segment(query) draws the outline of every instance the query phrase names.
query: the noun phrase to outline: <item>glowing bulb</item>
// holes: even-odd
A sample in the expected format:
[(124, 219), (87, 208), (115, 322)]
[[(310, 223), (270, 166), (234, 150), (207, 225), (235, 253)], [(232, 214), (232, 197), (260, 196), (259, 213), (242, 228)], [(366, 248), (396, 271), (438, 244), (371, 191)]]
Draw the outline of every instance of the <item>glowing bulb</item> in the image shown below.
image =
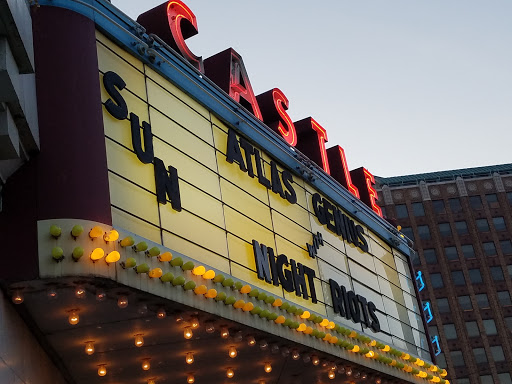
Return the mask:
[(264, 366), (264, 369), (266, 373), (270, 373), (272, 371), (272, 367), (270, 362), (266, 362)]
[(104, 257), (105, 253), (103, 249), (101, 248), (95, 248), (90, 255), (90, 259), (94, 262), (98, 261), (99, 260)]
[(119, 233), (115, 230), (114, 229), (110, 231), (106, 233), (105, 233), (103, 237), (106, 242), (111, 242), (116, 241), (119, 237)]
[(165, 309), (161, 308), (160, 308), (157, 313), (157, 318), (162, 319), (166, 317), (166, 313)]
[(172, 260), (172, 254), (169, 252), (165, 252), (158, 256), (159, 261), (163, 262), (167, 262)]
[(53, 288), (52, 288), (48, 290), (47, 294), (48, 298), (53, 299), (57, 298), (58, 296), (58, 295), (57, 291)]
[(151, 366), (150, 365), (150, 360), (148, 357), (147, 359), (143, 359), (142, 364), (142, 368), (144, 371), (148, 371), (149, 370)]
[(144, 341), (143, 334), (136, 334), (134, 337), (134, 343), (136, 347), (142, 347), (144, 345)]
[(120, 258), (120, 253), (116, 251), (111, 251), (105, 258), (105, 262), (108, 264), (112, 263), (116, 263)]
[(186, 359), (185, 359), (187, 364), (192, 364), (194, 361), (194, 357), (193, 353), (190, 352), (186, 354)]
[(228, 351), (229, 357), (234, 358), (237, 356), (237, 351), (235, 347), (234, 346), (230, 346)]
[(15, 304), (19, 304), (23, 303), (24, 299), (24, 297), (21, 291), (15, 291), (12, 297), (12, 302)]
[(352, 370), (350, 367), (346, 369), (346, 374), (347, 376), (351, 376), (352, 374)]
[(330, 380), (331, 378), (331, 380), (335, 378), (335, 373), (332, 369), (330, 372), (329, 370), (328, 376)]
[(100, 302), (105, 300), (107, 295), (106, 294), (103, 290), (100, 290), (96, 292), (96, 300)]
[(254, 336), (250, 335), (248, 336), (247, 337), (247, 344), (250, 346), (254, 346), (256, 344), (256, 340), (255, 340)]
[(147, 384), (156, 384), (156, 381), (153, 379), (148, 379), (148, 380)]
[(228, 368), (226, 372), (226, 376), (229, 378), (233, 378), (234, 376), (234, 370), (232, 368)]
[(102, 377), (106, 375), (107, 373), (106, 367), (103, 363), (103, 365), (100, 365), (98, 369), (98, 375)]
[(187, 339), (191, 339), (193, 337), (193, 333), (191, 328), (190, 327), (186, 327), (184, 331), (184, 338)]
[(187, 383), (191, 384), (195, 382), (195, 380), (194, 375), (190, 374), (187, 377)]
[(225, 339), (229, 337), (229, 331), (227, 327), (222, 327), (221, 330), (221, 337)]
[(204, 266), (196, 266), (192, 271), (193, 274), (197, 276), (201, 276), (205, 274), (206, 270)]
[(91, 355), (94, 354), (95, 350), (94, 343), (93, 341), (89, 341), (85, 343), (85, 352), (87, 355)]
[(120, 296), (118, 299), (118, 300), (117, 304), (119, 308), (126, 308), (128, 305), (128, 298), (125, 296)]
[(90, 238), (93, 239), (97, 238), (103, 235), (104, 233), (103, 229), (99, 226), (96, 226), (92, 228), (89, 233)]
[(210, 322), (208, 323), (207, 323), (205, 327), (205, 331), (210, 334), (215, 332), (215, 327), (213, 323), (214, 322)]
[(319, 365), (320, 361), (320, 358), (319, 360), (318, 356), (313, 355), (312, 358), (312, 364), (316, 366)]
[(297, 350), (293, 350), (292, 353), (292, 359), (294, 360), (298, 360), (300, 358), (300, 354)]
[(197, 329), (199, 326), (199, 321), (197, 317), (192, 317), (191, 320), (191, 326), (193, 329)]
[(85, 298), (86, 294), (86, 292), (84, 288), (82, 287), (78, 287), (75, 291), (75, 296), (80, 299), (81, 299)]
[(78, 312), (74, 310), (75, 311), (71, 311), (69, 316), (68, 319), (69, 324), (74, 325), (78, 324), (79, 322), (79, 317)]

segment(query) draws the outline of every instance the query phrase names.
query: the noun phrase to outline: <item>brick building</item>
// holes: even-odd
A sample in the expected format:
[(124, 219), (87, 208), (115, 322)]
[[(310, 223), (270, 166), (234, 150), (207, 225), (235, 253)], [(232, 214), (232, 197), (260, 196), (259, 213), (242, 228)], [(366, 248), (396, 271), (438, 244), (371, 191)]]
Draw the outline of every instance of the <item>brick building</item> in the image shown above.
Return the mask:
[(510, 294), (512, 287), (512, 164), (499, 165), (385, 178), (378, 178), (379, 201), (387, 218), (394, 223), (402, 227), (402, 232), (413, 241), (418, 257), (412, 261), (417, 274), (420, 270), (426, 287), (420, 290), (431, 337), (439, 336), (441, 352), (437, 357), (438, 364), (447, 368), (451, 375), (452, 382), (459, 384), (478, 383), (511, 383), (512, 357), (512, 303)]

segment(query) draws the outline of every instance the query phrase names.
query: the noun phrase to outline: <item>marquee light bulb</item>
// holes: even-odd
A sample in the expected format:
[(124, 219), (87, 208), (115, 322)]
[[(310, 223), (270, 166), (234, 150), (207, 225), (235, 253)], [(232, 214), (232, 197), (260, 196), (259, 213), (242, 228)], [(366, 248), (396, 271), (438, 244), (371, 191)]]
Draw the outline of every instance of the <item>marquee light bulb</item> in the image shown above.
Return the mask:
[(75, 291), (75, 296), (80, 299), (81, 299), (85, 298), (86, 294), (86, 292), (84, 288), (82, 287), (78, 287)]
[(227, 327), (222, 327), (221, 330), (221, 337), (225, 339), (227, 339), (229, 336), (229, 331)]
[(267, 350), (268, 348), (268, 342), (265, 340), (261, 340), (260, 343), (260, 348), (263, 350)]
[(197, 329), (199, 326), (199, 321), (197, 317), (192, 317), (191, 320), (191, 325), (192, 329)]
[(105, 257), (105, 261), (107, 264), (114, 263), (115, 263), (120, 260), (120, 253), (116, 251), (112, 251)]
[(208, 323), (207, 323), (205, 327), (205, 331), (210, 334), (215, 332), (215, 327), (213, 323), (214, 322), (210, 322)]
[(106, 375), (107, 374), (106, 365), (104, 364), (100, 365), (99, 366), (98, 371), (98, 375), (102, 377)]
[(90, 230), (89, 235), (90, 238), (93, 239), (97, 238), (103, 235), (104, 233), (103, 229), (99, 226), (95, 226)]
[(57, 289), (51, 288), (47, 291), (47, 295), (49, 299), (54, 299), (58, 297), (58, 294), (56, 290)]
[(98, 261), (99, 260), (104, 257), (105, 253), (103, 249), (101, 248), (95, 248), (90, 255), (90, 259), (94, 262)]
[(254, 346), (256, 344), (256, 340), (255, 340), (254, 336), (250, 335), (248, 336), (247, 337), (247, 344), (250, 346)]
[(186, 327), (184, 331), (184, 338), (187, 339), (191, 339), (193, 337), (193, 333), (191, 328), (190, 327)]
[(297, 350), (293, 350), (292, 353), (292, 359), (294, 360), (298, 360), (300, 358), (300, 354)]
[(143, 334), (136, 334), (134, 337), (134, 343), (136, 347), (142, 347), (144, 345), (144, 341)]
[(195, 380), (194, 375), (190, 374), (187, 377), (187, 383), (191, 384), (195, 382)]
[(328, 376), (330, 380), (331, 378), (331, 380), (335, 378), (335, 373), (332, 369), (330, 372), (329, 370)]
[(270, 362), (266, 362), (264, 366), (264, 369), (266, 373), (270, 373), (272, 371), (272, 367)]
[(226, 372), (226, 376), (229, 378), (233, 378), (234, 376), (234, 370), (232, 368), (228, 368)]
[(148, 371), (149, 370), (151, 366), (150, 364), (150, 360), (148, 357), (147, 359), (143, 359), (142, 364), (142, 368), (144, 371)]
[(13, 294), (12, 298), (12, 302), (15, 304), (19, 304), (23, 303), (24, 299), (24, 297), (21, 291), (15, 291)]
[(118, 299), (118, 300), (117, 304), (119, 308), (126, 308), (128, 305), (128, 298), (125, 296), (120, 296)]
[(186, 359), (185, 359), (187, 364), (192, 364), (194, 361), (194, 356), (192, 352), (190, 352), (186, 354)]
[(85, 353), (88, 355), (93, 355), (95, 351), (94, 343), (93, 341), (89, 341), (85, 343)]
[(237, 356), (237, 351), (235, 346), (230, 346), (232, 347), (229, 347), (228, 353), (229, 357), (234, 358)]
[(105, 292), (106, 291), (100, 290), (99, 289), (96, 293), (96, 300), (100, 302), (105, 300), (107, 296)]
[(68, 319), (69, 324), (74, 325), (78, 324), (79, 322), (79, 316), (77, 311), (76, 310), (72, 310), (74, 311), (71, 311), (69, 316)]
[(166, 312), (164, 308), (160, 308), (157, 313), (157, 318), (160, 319), (164, 319), (166, 316)]
[(147, 384), (156, 384), (156, 381), (153, 379), (148, 379), (148, 380)]
[(314, 355), (313, 355), (311, 359), (313, 365), (318, 366), (320, 362), (320, 360), (318, 356)]
[(103, 237), (106, 242), (112, 242), (118, 240), (119, 236), (119, 233), (114, 229), (112, 229), (112, 230), (106, 233), (105, 233)]

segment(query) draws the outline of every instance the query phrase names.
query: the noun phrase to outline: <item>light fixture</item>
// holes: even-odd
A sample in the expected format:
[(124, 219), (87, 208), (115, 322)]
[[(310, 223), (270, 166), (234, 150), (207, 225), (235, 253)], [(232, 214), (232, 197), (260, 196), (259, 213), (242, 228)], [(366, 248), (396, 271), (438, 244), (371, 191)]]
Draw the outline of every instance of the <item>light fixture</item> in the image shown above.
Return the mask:
[(74, 325), (75, 325), (79, 323), (79, 319), (78, 310), (71, 310), (69, 315), (68, 320), (69, 324)]
[(153, 378), (149, 379), (148, 380), (147, 384), (156, 384), (156, 383), (155, 379), (151, 379)]
[(192, 317), (190, 321), (192, 329), (197, 329), (199, 326), (199, 321), (197, 317)]
[(233, 338), (235, 342), (241, 342), (243, 338), (243, 332), (241, 331), (237, 331), (239, 332), (236, 332)]
[(266, 373), (270, 373), (272, 371), (272, 367), (270, 362), (266, 362), (264, 365), (264, 369)]
[(138, 334), (134, 335), (134, 343), (136, 347), (142, 347), (144, 345), (144, 341), (143, 334)]
[(47, 297), (50, 299), (54, 299), (58, 297), (58, 294), (55, 288), (51, 288), (49, 289), (48, 289), (47, 293)]
[(103, 229), (99, 226), (95, 226), (90, 230), (89, 235), (90, 238), (93, 239), (97, 238), (103, 235), (104, 233)]
[(247, 344), (250, 346), (254, 346), (256, 344), (256, 340), (255, 340), (254, 336), (250, 335), (248, 336), (247, 337)]
[(167, 262), (172, 260), (172, 254), (169, 252), (164, 252), (158, 256), (159, 261), (163, 262)]
[(263, 351), (264, 350), (268, 349), (268, 342), (265, 340), (261, 340), (260, 343), (260, 347)]
[(102, 290), (98, 290), (96, 293), (96, 300), (100, 302), (104, 301), (105, 300), (107, 296), (106, 292)]
[(360, 373), (359, 371), (355, 371), (353, 375), (354, 378), (357, 379), (360, 377)]
[(141, 303), (138, 307), (137, 311), (139, 315), (143, 316), (147, 314), (148, 312), (147, 304), (145, 303)]
[(60, 227), (56, 225), (51, 225), (50, 228), (50, 235), (55, 238), (59, 238), (61, 235), (62, 231)]
[(214, 271), (212, 270), (208, 270), (202, 275), (203, 279), (208, 280), (212, 280), (216, 275)]
[(133, 246), (134, 251), (137, 252), (142, 252), (147, 250), (148, 246), (146, 242), (142, 241)]
[(191, 339), (193, 337), (193, 333), (191, 327), (186, 327), (184, 330), (184, 338), (187, 339)]
[(285, 346), (281, 348), (281, 353), (283, 357), (287, 357), (290, 353), (290, 352), (289, 348)]
[(367, 373), (363, 373), (361, 376), (362, 381), (363, 380), (366, 380), (368, 376)]
[(316, 366), (318, 366), (320, 362), (320, 360), (318, 356), (314, 355), (312, 355), (311, 358), (312, 364)]
[(276, 344), (272, 344), (271, 347), (271, 353), (276, 354), (279, 352), (279, 346)]
[(75, 262), (79, 261), (79, 259), (83, 256), (84, 252), (84, 251), (83, 247), (78, 246), (74, 248), (72, 252), (72, 258)]
[(147, 359), (143, 359), (142, 364), (142, 368), (144, 371), (148, 371), (150, 368), (151, 367), (150, 362), (150, 358), (145, 358)]
[(232, 368), (228, 368), (226, 372), (226, 376), (229, 378), (233, 378), (234, 376), (234, 370)]
[(112, 229), (112, 230), (106, 233), (105, 233), (103, 237), (106, 242), (112, 242), (118, 240), (119, 236), (119, 233), (114, 229)]
[(300, 358), (300, 354), (297, 350), (293, 350), (292, 353), (292, 359), (294, 360), (298, 360)]
[(160, 308), (157, 312), (157, 318), (160, 319), (164, 319), (166, 316), (166, 312), (164, 308)]
[(125, 296), (120, 296), (118, 299), (117, 304), (119, 308), (126, 308), (128, 305), (128, 298)]
[(207, 322), (205, 326), (205, 331), (210, 334), (215, 332), (215, 327), (213, 322)]
[(345, 372), (345, 367), (341, 366), (338, 368), (338, 373), (340, 374), (344, 374)]
[(77, 237), (81, 235), (83, 231), (83, 227), (80, 225), (74, 225), (71, 231), (71, 236), (76, 239)]
[(331, 379), (331, 380), (335, 378), (335, 372), (332, 370), (330, 370), (328, 374), (329, 379)]
[(77, 287), (75, 291), (75, 297), (80, 299), (84, 299), (86, 295), (86, 292), (84, 288), (82, 287)]
[(90, 255), (90, 259), (94, 262), (98, 261), (99, 260), (104, 257), (105, 253), (103, 249), (101, 248), (95, 248)]
[(229, 336), (229, 331), (227, 327), (222, 327), (220, 332), (221, 338), (227, 339)]
[(95, 350), (94, 343), (93, 341), (87, 341), (85, 344), (85, 352), (87, 355), (91, 355), (94, 354)]
[(98, 371), (98, 375), (102, 377), (106, 375), (107, 373), (106, 365), (104, 364), (100, 364), (102, 365), (99, 365)]
[(345, 372), (347, 376), (351, 376), (352, 374), (352, 369), (349, 367), (348, 367)]
[(204, 266), (198, 266), (192, 269), (192, 273), (197, 276), (201, 276), (205, 274), (206, 270)]
[(191, 364), (194, 362), (194, 356), (192, 352), (188, 352), (186, 355), (186, 363), (190, 365)]
[(230, 346), (228, 350), (228, 353), (229, 357), (234, 358), (237, 356), (237, 351), (235, 346)]
[(376, 378), (375, 380), (375, 384), (381, 384), (382, 382), (381, 378)]
[(187, 379), (187, 383), (191, 384), (195, 382), (195, 379), (193, 374), (188, 374)]
[(311, 359), (310, 355), (306, 354), (304, 355), (303, 356), (303, 362), (307, 364), (308, 363), (312, 360)]
[(134, 239), (130, 236), (128, 236), (120, 241), (120, 246), (123, 247), (133, 246), (134, 243)]
[(116, 251), (111, 251), (105, 258), (105, 262), (108, 264), (112, 263), (116, 263), (120, 258), (120, 253)]

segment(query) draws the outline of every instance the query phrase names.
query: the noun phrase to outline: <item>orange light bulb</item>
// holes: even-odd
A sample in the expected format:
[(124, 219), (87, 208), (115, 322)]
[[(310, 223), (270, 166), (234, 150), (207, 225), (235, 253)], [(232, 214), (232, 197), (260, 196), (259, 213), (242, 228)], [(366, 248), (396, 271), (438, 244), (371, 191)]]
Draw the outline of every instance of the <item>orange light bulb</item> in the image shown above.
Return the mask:
[(93, 341), (89, 341), (85, 343), (85, 352), (87, 355), (91, 355), (94, 354), (95, 350), (94, 343)]

